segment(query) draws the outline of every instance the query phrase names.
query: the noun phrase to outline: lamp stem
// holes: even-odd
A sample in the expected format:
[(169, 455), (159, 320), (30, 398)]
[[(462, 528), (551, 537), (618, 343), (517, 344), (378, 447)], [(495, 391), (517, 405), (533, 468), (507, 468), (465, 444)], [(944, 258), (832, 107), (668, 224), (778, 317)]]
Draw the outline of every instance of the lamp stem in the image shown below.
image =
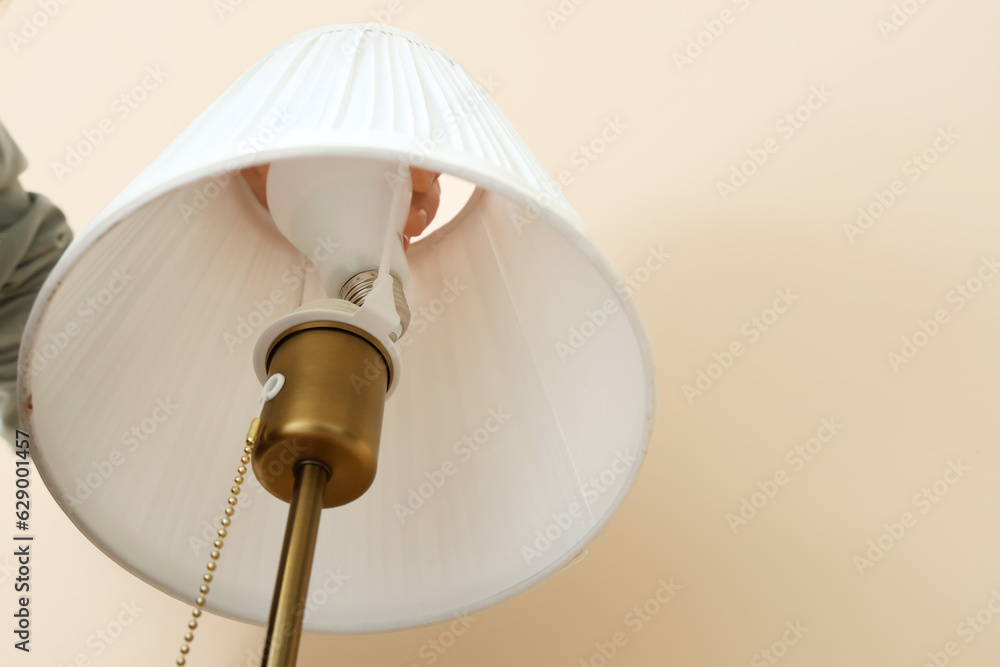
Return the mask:
[(262, 667), (294, 667), (296, 663), (308, 588), (322, 509), (323, 490), (329, 478), (329, 472), (325, 465), (305, 460), (296, 467), (294, 488), (288, 515), (283, 545), (268, 624)]

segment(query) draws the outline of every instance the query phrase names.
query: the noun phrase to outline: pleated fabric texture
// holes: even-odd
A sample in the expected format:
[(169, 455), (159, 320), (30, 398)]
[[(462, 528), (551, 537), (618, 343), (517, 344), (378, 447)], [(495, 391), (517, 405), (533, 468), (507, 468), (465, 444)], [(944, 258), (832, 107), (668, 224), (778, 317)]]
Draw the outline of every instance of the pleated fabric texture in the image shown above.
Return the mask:
[[(454, 174), (479, 186), (459, 217), (410, 248), (407, 296), (414, 318), (400, 344), (404, 372), (386, 411), (376, 483), (360, 500), (323, 513), (305, 622), (307, 631), (362, 632), (409, 627), (473, 612), (539, 582), (577, 557), (619, 506), (636, 477), (649, 439), (655, 403), (650, 349), (633, 304), (612, 268), (585, 235), (582, 223), (486, 93), (449, 56), (412, 34), (369, 26), (334, 26), (305, 33), (278, 47), (233, 85), (158, 157), (75, 241), (47, 281), (29, 322), (20, 358), (19, 400), (22, 422), (34, 438), (36, 464), (45, 482), (74, 523), (103, 551), (141, 578), (175, 596), (191, 600), (197, 589), (261, 392), (250, 362), (255, 339), (271, 322), (308, 301), (325, 296), (315, 266), (331, 256), (331, 239), (318, 239), (313, 254), (303, 256), (279, 234), (235, 170), (250, 165), (322, 154), (378, 157)], [(209, 609), (234, 618), (266, 622), (288, 508), (248, 475), (209, 596)]]

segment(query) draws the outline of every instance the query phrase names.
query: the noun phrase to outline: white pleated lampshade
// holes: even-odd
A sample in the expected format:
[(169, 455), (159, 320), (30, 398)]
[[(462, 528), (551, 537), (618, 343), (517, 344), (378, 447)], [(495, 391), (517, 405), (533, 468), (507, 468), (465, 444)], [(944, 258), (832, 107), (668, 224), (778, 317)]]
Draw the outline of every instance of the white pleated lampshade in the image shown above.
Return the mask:
[[(198, 586), (261, 390), (251, 359), (256, 338), (272, 321), (325, 294), (312, 261), (324, 261), (334, 242), (319, 238), (312, 258), (302, 255), (278, 231), (237, 173), (241, 167), (321, 155), (376, 157), (455, 175), (478, 187), (457, 218), (410, 247), (406, 295), (414, 318), (399, 345), (403, 374), (386, 406), (376, 480), (359, 501), (323, 512), (304, 629), (333, 632), (387, 630), (440, 620), (476, 610), (529, 587), (574, 560), (613, 514), (635, 479), (649, 439), (654, 407), (652, 359), (640, 321), (614, 270), (589, 239), (580, 220), (486, 93), (448, 55), (412, 34), (380, 27), (347, 25), (323, 28), (294, 37), (262, 59), (191, 124), (74, 242), (47, 281), (30, 318), (21, 352), (19, 396), (22, 424), (33, 436), (35, 461), (43, 479), (72, 520), (104, 552), (148, 583), (186, 600)], [(216, 613), (262, 623), (267, 617), (288, 507), (247, 479), (207, 604)]]

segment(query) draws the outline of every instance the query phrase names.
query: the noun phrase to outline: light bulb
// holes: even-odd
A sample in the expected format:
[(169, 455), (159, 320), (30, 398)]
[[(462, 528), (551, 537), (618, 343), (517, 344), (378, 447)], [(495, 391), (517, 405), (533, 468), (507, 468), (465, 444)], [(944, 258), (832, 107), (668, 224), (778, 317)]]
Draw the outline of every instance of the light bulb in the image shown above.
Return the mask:
[(320, 156), (282, 160), (271, 165), (267, 181), (267, 199), (271, 215), (278, 229), (294, 246), (307, 255), (321, 241), (334, 248), (332, 256), (316, 264), (329, 298), (337, 298), (346, 283), (360, 273), (379, 269), (383, 251), (388, 252), (388, 270), (405, 286), (410, 277), (403, 246), (403, 232), (412, 195), (412, 185), (408, 168), (389, 161), (347, 156)]

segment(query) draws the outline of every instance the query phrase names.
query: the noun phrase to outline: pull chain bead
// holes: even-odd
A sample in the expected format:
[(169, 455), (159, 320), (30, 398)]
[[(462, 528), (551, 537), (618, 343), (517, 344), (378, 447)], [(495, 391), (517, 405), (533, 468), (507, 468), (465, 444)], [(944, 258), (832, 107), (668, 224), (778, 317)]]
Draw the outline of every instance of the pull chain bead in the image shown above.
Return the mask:
[(190, 651), (190, 644), (194, 638), (193, 632), (198, 626), (198, 619), (202, 614), (202, 608), (206, 601), (206, 597), (210, 590), (208, 584), (213, 581), (213, 573), (217, 567), (216, 561), (220, 558), (224, 543), (223, 538), (228, 537), (228, 531), (241, 488), (244, 481), (243, 475), (248, 471), (245, 465), (249, 464), (256, 436), (259, 431), (260, 419), (256, 417), (252, 422), (247, 436), (243, 454), (240, 459), (241, 464), (237, 469), (237, 474), (234, 480), (235, 484), (230, 490), (231, 494), (217, 533), (219, 537), (212, 543), (214, 548), (210, 554), (210, 559), (206, 565), (206, 572), (202, 575), (203, 582), (199, 588), (199, 594), (195, 599), (195, 605), (191, 612), (191, 618), (187, 625), (189, 629), (183, 636), (184, 643), (179, 647), (180, 654), (176, 660), (176, 665), (183, 667), (186, 663), (186, 658)]

